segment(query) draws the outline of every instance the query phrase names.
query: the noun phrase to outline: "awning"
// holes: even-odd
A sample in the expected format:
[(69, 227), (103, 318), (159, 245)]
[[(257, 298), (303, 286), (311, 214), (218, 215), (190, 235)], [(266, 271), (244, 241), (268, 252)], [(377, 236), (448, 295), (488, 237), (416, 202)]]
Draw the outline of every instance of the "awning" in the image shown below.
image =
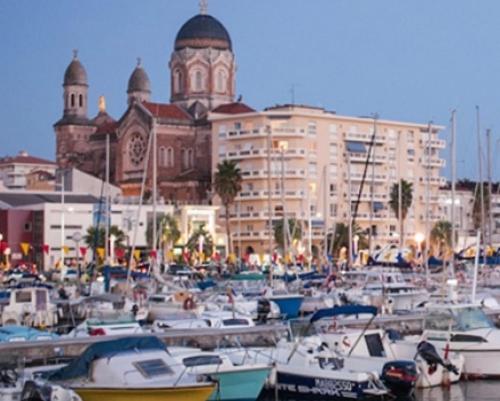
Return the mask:
[(346, 150), (352, 153), (366, 153), (367, 151), (365, 146), (364, 143), (360, 142), (350, 141), (346, 141)]

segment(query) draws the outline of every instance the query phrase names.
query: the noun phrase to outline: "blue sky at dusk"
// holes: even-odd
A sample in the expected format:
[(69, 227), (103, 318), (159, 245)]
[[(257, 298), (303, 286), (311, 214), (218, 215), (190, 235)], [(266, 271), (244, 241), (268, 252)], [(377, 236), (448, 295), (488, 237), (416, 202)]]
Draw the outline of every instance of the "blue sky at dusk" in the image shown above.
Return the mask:
[[(295, 85), (295, 102), (325, 107), (341, 114), (360, 116), (378, 112), (382, 118), (425, 123), (430, 120), (448, 127), (451, 109), (458, 109), (458, 176), (477, 176), (477, 152), (475, 130), (475, 104), (481, 105), (482, 128), (491, 128), (493, 133), (493, 156), (498, 153), (497, 139), (500, 134), (500, 0), (426, 0), (412, 1), (390, 0), (287, 0), (209, 0), (209, 13), (219, 19), (230, 32), (237, 61), (237, 93), (242, 94), (245, 102), (258, 109), (278, 103), (291, 102), (291, 85)], [(126, 108), (126, 84), (139, 55), (151, 80), (154, 101), (168, 102), (170, 90), (168, 63), (177, 31), (185, 21), (198, 12), (198, 0), (77, 0), (54, 1), (2, 0), (0, 4), (1, 61), (0, 66), (0, 118), (2, 122), (0, 156), (17, 153), (21, 149), (38, 156), (54, 159), (55, 138), (52, 126), (62, 115), (62, 82), (64, 71), (72, 56), (72, 49), (76, 48), (89, 76), (90, 117), (96, 115), (98, 95), (106, 96), (108, 112), (118, 119)], [(500, 165), (494, 156), (495, 172)], [(449, 139), (448, 128), (441, 137)], [(449, 150), (442, 153), (448, 159)]]

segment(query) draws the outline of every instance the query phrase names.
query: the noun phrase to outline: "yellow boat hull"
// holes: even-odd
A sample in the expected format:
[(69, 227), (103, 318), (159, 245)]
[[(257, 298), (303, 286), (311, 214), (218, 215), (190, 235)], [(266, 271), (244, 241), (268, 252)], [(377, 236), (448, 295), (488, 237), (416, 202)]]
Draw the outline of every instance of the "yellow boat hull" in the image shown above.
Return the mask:
[(72, 389), (81, 397), (83, 401), (182, 401), (206, 401), (213, 392), (215, 385), (212, 384), (204, 386), (184, 386), (168, 388), (77, 388)]

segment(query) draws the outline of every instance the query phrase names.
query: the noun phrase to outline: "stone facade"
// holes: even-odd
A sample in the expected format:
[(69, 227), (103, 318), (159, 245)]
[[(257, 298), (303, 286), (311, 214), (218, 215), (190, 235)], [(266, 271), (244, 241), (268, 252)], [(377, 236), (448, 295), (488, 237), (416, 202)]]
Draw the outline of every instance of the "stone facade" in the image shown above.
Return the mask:
[(99, 114), (92, 119), (88, 118), (87, 105), (88, 89), (87, 74), (76, 53), (67, 69), (64, 78), (63, 89), (64, 110), (63, 116), (54, 126), (56, 137), (56, 163), (62, 167), (74, 167), (100, 178), (105, 179), (106, 139), (109, 135), (110, 149), (110, 181), (120, 186), (125, 196), (140, 196), (143, 171), (146, 171), (146, 199), (150, 196), (152, 184), (153, 156), (148, 147), (152, 133), (156, 133), (156, 151), (159, 196), (166, 202), (177, 203), (206, 203), (210, 200), (211, 160), (211, 124), (207, 119), (208, 112), (232, 102), (235, 91), (235, 60), (228, 33), (219, 21), (207, 14), (199, 14), (186, 22), (178, 32), (169, 64), (171, 77), (171, 104), (150, 102), (151, 87), (148, 76), (139, 61), (128, 82), (127, 97), (128, 107), (118, 121), (106, 113), (104, 102), (100, 100)]

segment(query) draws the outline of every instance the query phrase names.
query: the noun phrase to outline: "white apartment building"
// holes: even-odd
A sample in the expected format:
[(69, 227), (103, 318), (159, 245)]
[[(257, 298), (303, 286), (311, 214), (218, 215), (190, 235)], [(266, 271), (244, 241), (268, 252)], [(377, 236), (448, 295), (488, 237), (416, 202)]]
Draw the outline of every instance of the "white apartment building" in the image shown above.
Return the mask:
[[(425, 232), (426, 213), (431, 223), (441, 218), (439, 207), (439, 188), (447, 182), (439, 173), (446, 163), (440, 156), (440, 151), (445, 148), (445, 141), (438, 137), (443, 127), (433, 125), (429, 133), (429, 125), (369, 118), (342, 116), (320, 108), (292, 105), (269, 107), (263, 111), (249, 111), (237, 113), (210, 113), (213, 128), (212, 171), (216, 172), (217, 163), (225, 159), (237, 161), (243, 176), (242, 189), (231, 211), (231, 228), (234, 244), (244, 252), (250, 249), (263, 254), (269, 252), (269, 208), (273, 222), (283, 218), (283, 212), (289, 218), (295, 218), (303, 222), (306, 228), (301, 246), (306, 246), (310, 220), (313, 243), (321, 247), (326, 233), (333, 231), (336, 223), (349, 223), (349, 199), (353, 210), (359, 194), (360, 201), (355, 221), (366, 232), (372, 225), (374, 245), (384, 245), (390, 242), (398, 242), (399, 222), (389, 206), (390, 188), (402, 178), (413, 184), (413, 201), (405, 223), (404, 244), (414, 241), (416, 232)], [(369, 149), (376, 126), (374, 145)], [(269, 203), (269, 187), (272, 195)]]
[(42, 171), (54, 176), (57, 167), (54, 162), (29, 155), (26, 151), (21, 151), (19, 154), (13, 157), (8, 157), (0, 158), (0, 181), (2, 181), (5, 188), (16, 190), (25, 189), (27, 184), (27, 175), (37, 171)]

